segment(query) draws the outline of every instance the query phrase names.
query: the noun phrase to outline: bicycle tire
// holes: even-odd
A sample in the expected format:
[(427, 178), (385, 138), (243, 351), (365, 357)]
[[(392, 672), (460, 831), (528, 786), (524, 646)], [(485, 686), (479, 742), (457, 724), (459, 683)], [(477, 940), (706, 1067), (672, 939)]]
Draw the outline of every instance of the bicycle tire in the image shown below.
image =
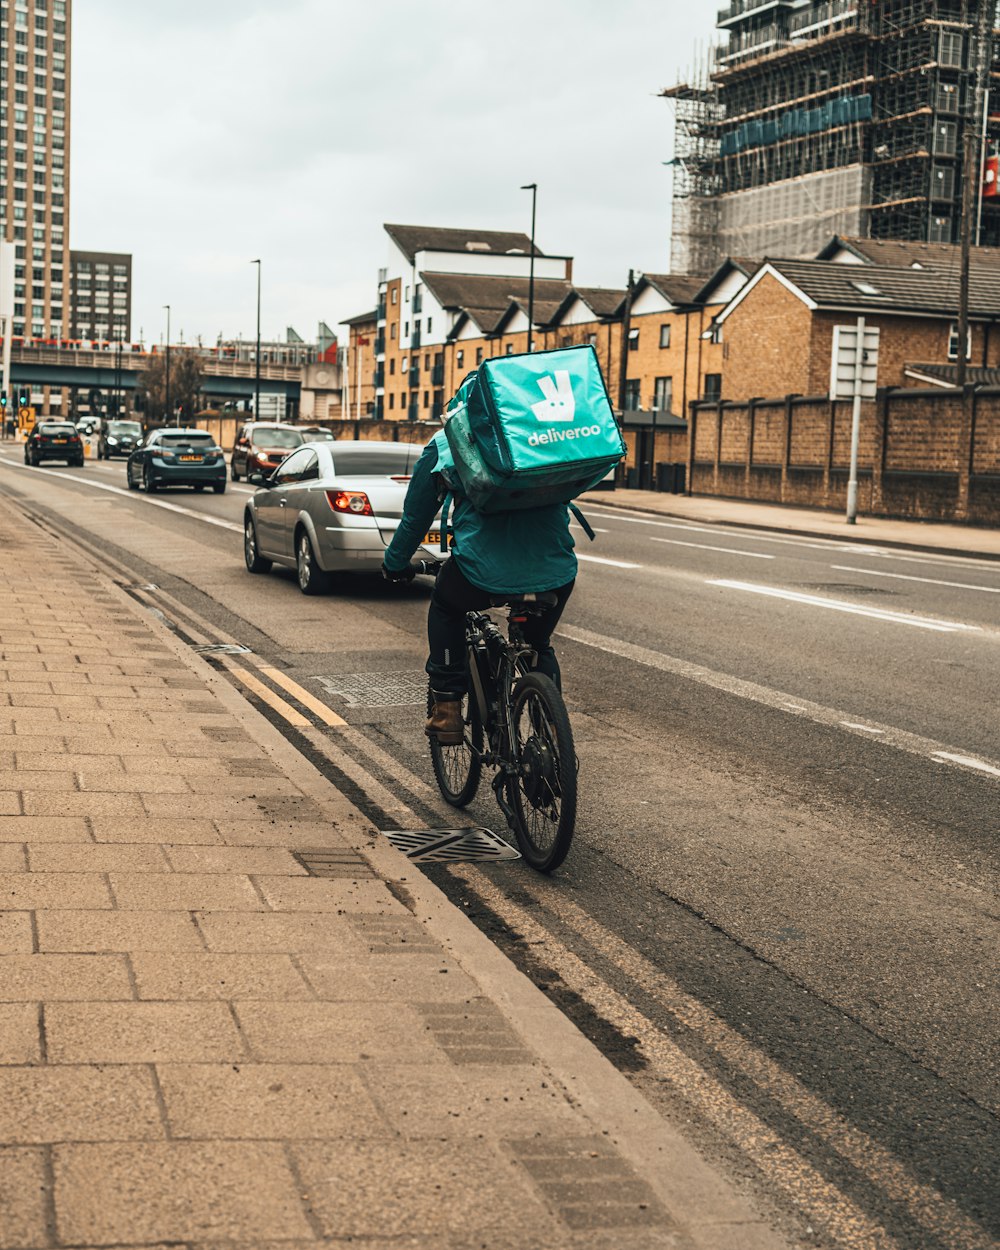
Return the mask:
[[(476, 795), (482, 772), (481, 754), (483, 745), (483, 732), (476, 699), (468, 694), (463, 699), (463, 716), (466, 726), (466, 739), (462, 746), (442, 746), (435, 737), (428, 738), (434, 775), (442, 796), (449, 805), (459, 808), (467, 806)], [(430, 714), (433, 698), (429, 687), (428, 692), (428, 715)]]
[[(552, 872), (563, 862), (570, 848), (575, 826), (577, 798), (577, 762), (569, 716), (559, 690), (548, 677), (536, 672), (518, 678), (512, 692), (511, 705), (515, 739), (512, 746), (517, 774), (508, 780), (508, 798), (515, 817), (514, 830), (519, 849), (530, 866), (543, 873)], [(524, 719), (527, 713), (530, 734), (523, 735)]]

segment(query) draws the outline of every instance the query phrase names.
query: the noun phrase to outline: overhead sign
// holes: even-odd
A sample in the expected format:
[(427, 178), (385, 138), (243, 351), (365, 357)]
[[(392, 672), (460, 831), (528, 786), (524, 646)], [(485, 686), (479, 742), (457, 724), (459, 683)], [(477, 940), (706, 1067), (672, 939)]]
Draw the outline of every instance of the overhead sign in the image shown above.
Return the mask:
[(872, 400), (876, 397), (880, 330), (876, 327), (864, 326), (860, 333), (858, 325), (838, 325), (834, 327), (831, 365), (830, 400), (854, 399), (857, 393), (862, 399)]

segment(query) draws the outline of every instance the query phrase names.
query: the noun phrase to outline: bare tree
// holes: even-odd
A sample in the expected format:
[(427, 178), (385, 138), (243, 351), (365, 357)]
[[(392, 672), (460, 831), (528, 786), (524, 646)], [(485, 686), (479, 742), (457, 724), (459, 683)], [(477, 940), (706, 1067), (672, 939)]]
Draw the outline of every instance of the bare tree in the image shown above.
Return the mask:
[(145, 413), (147, 421), (161, 421), (171, 424), (179, 408), (179, 419), (182, 423), (192, 420), (201, 407), (200, 392), (202, 377), (201, 361), (197, 352), (191, 349), (173, 348), (171, 352), (170, 371), (170, 399), (172, 412), (166, 412), (166, 371), (165, 352), (149, 357), (146, 366), (137, 379), (137, 397), (139, 405)]

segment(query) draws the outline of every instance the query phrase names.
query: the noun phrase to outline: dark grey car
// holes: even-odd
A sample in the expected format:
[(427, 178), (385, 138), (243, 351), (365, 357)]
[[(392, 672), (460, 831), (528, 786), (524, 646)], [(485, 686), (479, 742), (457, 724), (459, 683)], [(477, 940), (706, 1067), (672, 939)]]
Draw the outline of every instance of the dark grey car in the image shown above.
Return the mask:
[(115, 456), (129, 456), (135, 448), (142, 435), (142, 427), (140, 422), (120, 419), (113, 419), (104, 423), (98, 439), (98, 458), (107, 460)]
[[(327, 440), (306, 444), (292, 452), (249, 499), (244, 516), (244, 550), (246, 566), (251, 573), (267, 573), (274, 563), (295, 567), (302, 593), (317, 594), (330, 587), (331, 574), (345, 572), (377, 572), (402, 516), (404, 499), (412, 470), (423, 446), (384, 442)], [(439, 532), (435, 528), (426, 537), (422, 558), (441, 559)], [(249, 480), (262, 481), (256, 473)]]

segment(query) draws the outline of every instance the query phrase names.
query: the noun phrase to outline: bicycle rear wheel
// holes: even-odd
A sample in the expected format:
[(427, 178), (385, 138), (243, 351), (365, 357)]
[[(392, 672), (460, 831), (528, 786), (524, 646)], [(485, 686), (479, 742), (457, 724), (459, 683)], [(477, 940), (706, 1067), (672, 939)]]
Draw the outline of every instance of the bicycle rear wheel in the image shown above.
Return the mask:
[(515, 817), (515, 835), (522, 854), (531, 866), (540, 872), (551, 872), (563, 862), (569, 850), (574, 831), (577, 799), (577, 762), (569, 718), (560, 692), (549, 678), (537, 673), (531, 673), (517, 680), (512, 693), (513, 752), (517, 773), (508, 782), (509, 801)]
[[(442, 795), (449, 804), (456, 807), (465, 807), (471, 802), (477, 792), (482, 770), (481, 754), (483, 743), (483, 731), (475, 698), (468, 694), (462, 700), (465, 733), (463, 744), (455, 746), (442, 746), (435, 737), (429, 738), (430, 751), (434, 775)], [(428, 689), (428, 715), (432, 704), (432, 694)]]

